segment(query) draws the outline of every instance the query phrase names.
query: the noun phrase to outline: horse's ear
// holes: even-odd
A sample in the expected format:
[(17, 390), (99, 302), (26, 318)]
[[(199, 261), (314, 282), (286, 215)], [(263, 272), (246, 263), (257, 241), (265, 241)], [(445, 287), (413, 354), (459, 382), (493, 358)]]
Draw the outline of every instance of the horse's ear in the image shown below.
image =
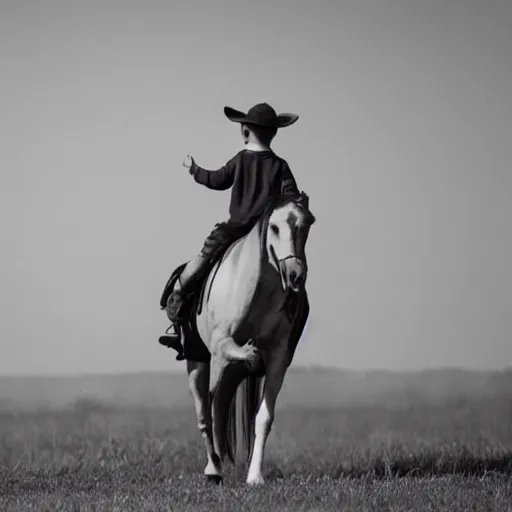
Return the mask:
[(309, 209), (309, 197), (303, 190), (300, 194), (298, 199), (297, 202), (302, 205), (307, 209)]

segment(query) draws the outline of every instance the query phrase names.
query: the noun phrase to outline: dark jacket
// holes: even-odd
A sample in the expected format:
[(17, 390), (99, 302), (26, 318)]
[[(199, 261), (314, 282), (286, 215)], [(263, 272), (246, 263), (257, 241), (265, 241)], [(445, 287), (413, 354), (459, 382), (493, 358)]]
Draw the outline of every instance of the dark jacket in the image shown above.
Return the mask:
[(218, 190), (226, 190), (232, 187), (229, 211), (230, 216), (229, 223), (243, 226), (255, 223), (261, 215), (272, 197), (299, 193), (295, 179), (286, 161), (278, 156), (271, 150), (261, 151), (242, 150), (222, 167), (215, 171), (207, 170), (198, 166), (194, 163), (190, 170), (194, 177), (195, 181), (211, 189)]

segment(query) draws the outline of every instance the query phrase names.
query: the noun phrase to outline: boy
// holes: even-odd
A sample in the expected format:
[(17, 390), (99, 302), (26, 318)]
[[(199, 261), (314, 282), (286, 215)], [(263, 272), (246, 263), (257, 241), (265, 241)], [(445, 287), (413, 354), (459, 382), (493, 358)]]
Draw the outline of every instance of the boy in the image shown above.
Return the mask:
[(197, 277), (209, 262), (238, 239), (248, 234), (263, 212), (270, 199), (275, 196), (299, 193), (295, 179), (286, 161), (277, 156), (269, 147), (279, 128), (289, 126), (297, 121), (298, 115), (289, 113), (277, 115), (275, 110), (265, 102), (254, 106), (245, 114), (229, 107), (224, 107), (224, 112), (228, 119), (241, 125), (241, 130), (245, 148), (217, 171), (210, 171), (198, 166), (190, 155), (186, 155), (183, 165), (188, 168), (195, 181), (213, 190), (226, 190), (232, 187), (229, 220), (216, 225), (206, 240), (199, 254), (189, 261), (183, 270), (168, 300), (167, 314), (172, 324), (159, 339), (160, 344), (173, 348), (178, 351), (178, 360), (183, 359), (183, 348), (180, 340), (179, 313), (190, 282)]

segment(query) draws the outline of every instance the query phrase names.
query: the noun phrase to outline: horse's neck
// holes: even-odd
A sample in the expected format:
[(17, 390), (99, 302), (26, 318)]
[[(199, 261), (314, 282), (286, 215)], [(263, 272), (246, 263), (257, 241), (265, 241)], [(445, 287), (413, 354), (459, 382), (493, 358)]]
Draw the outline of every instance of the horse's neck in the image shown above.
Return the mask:
[[(206, 307), (216, 309), (222, 304), (230, 303), (232, 305), (229, 314), (235, 322), (241, 321), (246, 317), (251, 306), (259, 307), (263, 294), (267, 301), (278, 299), (282, 294), (279, 275), (270, 265), (263, 246), (264, 242), (263, 230), (258, 222), (247, 235), (233, 244), (223, 258), (217, 271), (212, 272), (211, 279), (214, 279), (210, 286), (218, 292), (213, 294), (220, 299), (221, 303), (216, 301)], [(272, 309), (273, 303), (267, 302), (264, 307)]]
[(235, 337), (240, 343), (249, 338), (258, 339), (259, 343), (271, 340), (276, 333), (283, 333), (290, 326), (282, 312), (287, 297), (283, 291), (279, 274), (269, 261), (267, 252), (264, 246), (266, 226), (255, 225), (247, 237), (241, 240), (228, 257), (229, 265), (222, 274), (227, 281), (225, 300), (220, 309), (227, 313), (226, 321), (230, 324)]
[(231, 248), (229, 254), (227, 254), (224, 262), (230, 269), (230, 274), (237, 277), (236, 284), (236, 288), (241, 291), (247, 290), (249, 293), (254, 292), (254, 288), (259, 278), (262, 271), (261, 251), (261, 235), (258, 223), (251, 230), (248, 235), (236, 242)]
[(286, 327), (281, 313), (284, 302), (284, 296), (279, 275), (269, 262), (265, 252), (262, 248), (264, 230), (257, 223), (247, 236), (237, 241), (229, 248), (221, 262), (210, 274), (207, 286), (209, 292), (205, 294), (203, 312), (199, 315), (197, 324), (199, 334), (210, 352), (215, 348), (211, 346), (213, 329), (220, 327), (228, 330), (239, 344), (250, 338), (270, 338), (279, 326)]
[(239, 275), (240, 280), (237, 284), (237, 289), (242, 293), (249, 293), (254, 306), (258, 304), (262, 298), (265, 302), (265, 306), (271, 309), (274, 304), (279, 308), (284, 297), (282, 290), (280, 277), (276, 270), (269, 264), (267, 252), (265, 246), (266, 242), (265, 237), (266, 225), (258, 223), (253, 228), (246, 238), (240, 241), (240, 249), (238, 259), (235, 264), (238, 266), (237, 274)]

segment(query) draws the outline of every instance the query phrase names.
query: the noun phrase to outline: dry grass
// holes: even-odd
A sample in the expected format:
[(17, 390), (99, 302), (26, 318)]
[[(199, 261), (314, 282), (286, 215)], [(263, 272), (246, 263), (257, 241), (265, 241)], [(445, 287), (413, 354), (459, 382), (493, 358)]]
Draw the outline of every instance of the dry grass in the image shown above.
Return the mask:
[(147, 510), (202, 511), (287, 510), (291, 511), (370, 510), (440, 510), (455, 511), (512, 510), (512, 389), (493, 397), (452, 399), (434, 404), (392, 403), (309, 408), (288, 407), (278, 410), (275, 426), (268, 445), (265, 471), (268, 483), (264, 488), (252, 489), (245, 487), (243, 473), (227, 466), (225, 484), (219, 487), (208, 485), (202, 477), (205, 458), (192, 407), (173, 409), (120, 409), (91, 402), (79, 402), (73, 407), (56, 411), (5, 413), (0, 416), (0, 510)]

